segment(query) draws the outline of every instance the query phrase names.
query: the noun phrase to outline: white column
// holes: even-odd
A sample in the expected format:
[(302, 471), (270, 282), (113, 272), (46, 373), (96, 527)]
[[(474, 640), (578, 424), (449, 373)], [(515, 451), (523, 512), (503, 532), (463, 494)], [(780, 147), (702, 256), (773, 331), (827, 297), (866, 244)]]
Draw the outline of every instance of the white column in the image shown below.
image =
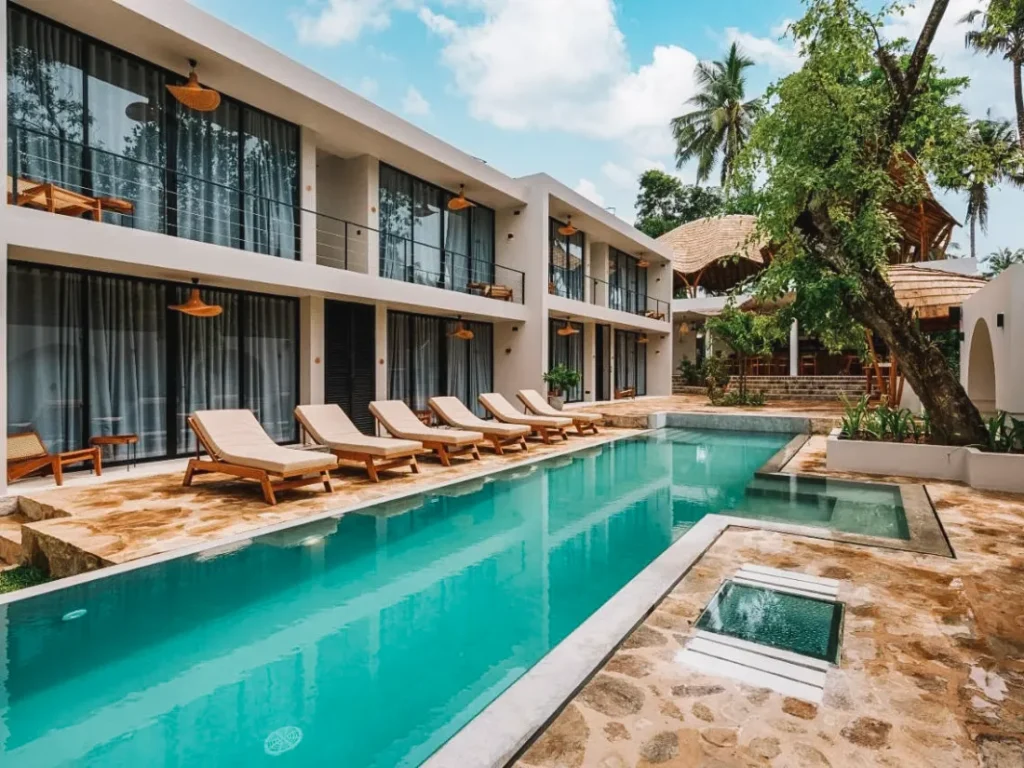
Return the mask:
[(585, 322), (583, 336), (583, 356), (584, 364), (583, 377), (584, 401), (593, 402), (596, 398), (596, 383), (598, 379), (596, 347), (596, 331), (594, 322)]
[(799, 375), (799, 332), (798, 323), (795, 319), (792, 323), (790, 333), (790, 350), (789, 373), (790, 377), (795, 377)]
[(317, 263), (317, 189), (316, 134), (305, 126), (301, 130), (300, 145), (300, 204), (302, 211), (300, 216), (301, 238), (300, 259), (305, 262)]
[(324, 378), (324, 298), (315, 296), (300, 298), (300, 403), (305, 404), (323, 404), (325, 399)]
[(376, 400), (388, 400), (387, 364), (387, 306), (379, 303), (376, 307), (375, 343), (376, 353), (375, 361), (376, 379)]

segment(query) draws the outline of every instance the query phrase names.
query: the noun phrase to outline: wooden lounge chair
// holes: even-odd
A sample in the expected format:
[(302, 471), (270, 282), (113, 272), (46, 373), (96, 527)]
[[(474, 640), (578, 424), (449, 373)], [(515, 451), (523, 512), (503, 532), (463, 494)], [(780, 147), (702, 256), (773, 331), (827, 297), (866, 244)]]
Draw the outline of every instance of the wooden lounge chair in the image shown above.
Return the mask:
[(514, 293), (512, 288), (504, 285), (488, 283), (474, 282), (470, 282), (467, 287), (472, 291), (486, 297), (512, 302), (514, 298)]
[(481, 419), (471, 411), (456, 397), (430, 397), (429, 405), (442, 421), (454, 427), (480, 432), (489, 440), (498, 455), (504, 455), (504, 445), (518, 445), (524, 452), (529, 449), (525, 438), (532, 432), (528, 426), (506, 424)]
[(579, 434), (585, 434), (589, 430), (594, 434), (598, 434), (597, 423), (605, 418), (601, 414), (583, 411), (559, 411), (554, 408), (535, 390), (518, 390), (517, 395), (518, 399), (522, 402), (527, 411), (539, 416), (562, 417), (570, 417)]
[(467, 452), (471, 453), (473, 459), (480, 460), (478, 445), (484, 441), (484, 435), (476, 431), (442, 429), (425, 426), (417, 417), (405, 402), (397, 399), (387, 401), (372, 401), (369, 407), (371, 412), (389, 433), (396, 438), (420, 441), (424, 447), (434, 452), (444, 466), (451, 466), (451, 457)]
[(550, 444), (552, 433), (559, 435), (566, 441), (568, 436), (565, 430), (573, 424), (571, 418), (530, 415), (518, 412), (505, 397), (498, 393), (488, 393), (479, 395), (479, 401), (483, 407), (497, 419), (504, 423), (528, 426), (532, 432), (539, 436), (545, 444)]
[(196, 411), (187, 421), (210, 458), (200, 459), (198, 444), (196, 458), (190, 459), (183, 481), (183, 486), (190, 486), (194, 475), (201, 473), (219, 473), (259, 481), (266, 504), (276, 505), (275, 492), (297, 488), (321, 482), (327, 492), (333, 492), (329, 472), (337, 467), (337, 459), (333, 454), (278, 446), (265, 431), (250, 410), (226, 410)]
[(102, 475), (101, 456), (99, 447), (93, 447), (53, 454), (48, 452), (37, 431), (32, 431), (7, 436), (7, 479), (9, 483), (38, 471), (50, 471), (54, 476), (56, 485), (61, 486), (63, 482), (63, 468), (68, 465), (91, 461), (96, 475)]
[(628, 387), (616, 390), (614, 394), (615, 399), (635, 399), (636, 395), (636, 388)]
[(335, 404), (321, 405), (301, 405), (296, 407), (295, 415), (303, 430), (319, 444), (326, 445), (339, 460), (350, 460), (364, 463), (370, 480), (375, 483), (379, 482), (379, 471), (408, 466), (413, 474), (419, 472), (416, 456), (424, 449), (419, 441), (376, 437), (362, 434), (340, 407)]

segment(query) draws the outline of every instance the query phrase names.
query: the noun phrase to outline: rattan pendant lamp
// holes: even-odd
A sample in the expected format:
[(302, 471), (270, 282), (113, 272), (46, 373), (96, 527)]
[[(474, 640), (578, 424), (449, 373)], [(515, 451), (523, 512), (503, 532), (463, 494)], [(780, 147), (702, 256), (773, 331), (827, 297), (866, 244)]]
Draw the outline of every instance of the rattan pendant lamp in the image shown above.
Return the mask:
[(465, 195), (465, 185), (460, 185), (460, 190), (459, 195), (450, 199), (447, 204), (448, 211), (457, 212), (475, 207), (475, 204), (468, 200)]
[(570, 237), (574, 235), (579, 231), (572, 223), (572, 217), (570, 214), (567, 218), (567, 223), (563, 226), (558, 228), (558, 233), (564, 236)]
[(203, 87), (199, 82), (196, 69), (198, 65), (197, 60), (189, 59), (190, 69), (188, 81), (185, 85), (168, 85), (167, 89), (175, 99), (185, 106), (193, 110), (201, 112), (210, 112), (216, 110), (220, 104), (221, 98), (220, 94), (215, 90)]
[(461, 316), (458, 316), (455, 328), (452, 332), (448, 334), (449, 336), (460, 340), (467, 341), (474, 339), (475, 333), (470, 329), (465, 326)]
[(557, 329), (556, 333), (558, 336), (565, 337), (576, 335), (580, 333), (579, 329), (573, 326), (571, 322), (571, 317), (566, 319), (565, 324), (561, 327)]
[(202, 318), (210, 318), (218, 316), (223, 312), (223, 308), (218, 305), (211, 305), (204, 302), (201, 297), (198, 278), (192, 278), (192, 288), (188, 299), (185, 303), (178, 305), (170, 305), (170, 309), (192, 316)]

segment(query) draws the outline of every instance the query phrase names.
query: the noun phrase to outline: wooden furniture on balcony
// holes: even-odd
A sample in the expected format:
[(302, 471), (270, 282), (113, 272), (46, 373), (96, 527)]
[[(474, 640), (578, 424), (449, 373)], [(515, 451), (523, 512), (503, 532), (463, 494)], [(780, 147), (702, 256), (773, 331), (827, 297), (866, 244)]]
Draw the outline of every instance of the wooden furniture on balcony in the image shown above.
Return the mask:
[(15, 195), (14, 178), (7, 176), (7, 199), (9, 204), (41, 210), (77, 218), (87, 213), (94, 221), (101, 221), (104, 210), (124, 215), (134, 213), (134, 205), (128, 201), (116, 198), (91, 196), (72, 191), (49, 182), (40, 183), (22, 179), (17, 181), (17, 191)]
[(470, 292), (486, 297), (511, 302), (514, 298), (514, 294), (513, 289), (507, 286), (496, 284), (476, 282), (472, 282), (468, 284)]
[(653, 310), (649, 310), (645, 312), (644, 316), (650, 319), (653, 319), (661, 321), (665, 321), (665, 313)]

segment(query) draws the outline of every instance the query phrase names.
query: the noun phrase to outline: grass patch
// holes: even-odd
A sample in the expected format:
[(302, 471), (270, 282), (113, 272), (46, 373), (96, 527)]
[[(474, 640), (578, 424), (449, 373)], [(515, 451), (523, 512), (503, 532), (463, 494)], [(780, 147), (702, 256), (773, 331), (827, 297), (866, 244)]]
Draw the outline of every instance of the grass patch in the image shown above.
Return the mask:
[(22, 565), (12, 569), (0, 571), (0, 594), (11, 592), (43, 583), (49, 580), (45, 573), (34, 567)]

